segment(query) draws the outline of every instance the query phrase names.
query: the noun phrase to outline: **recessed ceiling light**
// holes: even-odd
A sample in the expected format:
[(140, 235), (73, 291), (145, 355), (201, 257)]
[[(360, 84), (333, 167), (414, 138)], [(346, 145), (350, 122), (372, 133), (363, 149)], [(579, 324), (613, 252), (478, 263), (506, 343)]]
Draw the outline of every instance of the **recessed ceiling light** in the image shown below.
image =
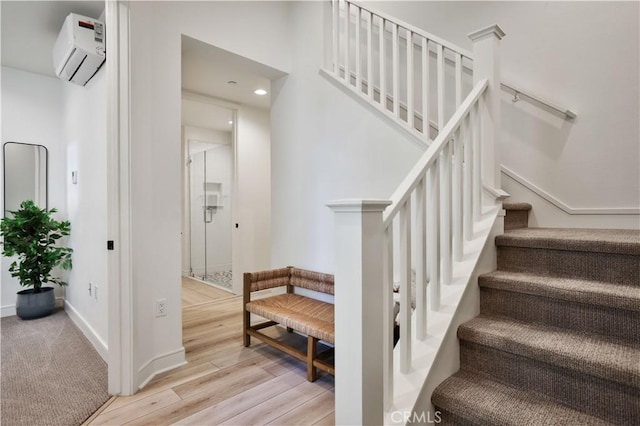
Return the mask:
[(267, 91), (263, 89), (258, 89), (253, 92), (257, 95), (263, 96), (261, 95), (266, 95), (267, 93)]
[(227, 83), (231, 85), (236, 85), (237, 83), (237, 81), (231, 80), (230, 79)]
[(231, 124), (229, 125), (233, 124), (233, 121), (228, 121), (228, 124)]

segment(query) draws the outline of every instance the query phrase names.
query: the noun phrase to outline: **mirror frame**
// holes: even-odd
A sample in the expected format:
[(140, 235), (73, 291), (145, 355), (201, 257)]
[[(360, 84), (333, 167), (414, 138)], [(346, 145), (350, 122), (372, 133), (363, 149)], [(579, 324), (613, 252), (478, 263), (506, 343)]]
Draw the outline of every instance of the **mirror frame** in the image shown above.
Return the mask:
[(49, 201), (49, 194), (48, 187), (49, 189), (48, 174), (49, 170), (48, 161), (48, 150), (46, 146), (39, 144), (26, 143), (22, 142), (8, 141), (3, 144), (3, 209), (2, 216), (5, 217), (7, 212), (6, 207), (7, 174), (6, 167), (6, 146), (9, 144), (14, 144), (31, 146), (44, 148), (45, 154), (45, 196), (46, 200), (44, 206), (39, 206), (48, 209)]

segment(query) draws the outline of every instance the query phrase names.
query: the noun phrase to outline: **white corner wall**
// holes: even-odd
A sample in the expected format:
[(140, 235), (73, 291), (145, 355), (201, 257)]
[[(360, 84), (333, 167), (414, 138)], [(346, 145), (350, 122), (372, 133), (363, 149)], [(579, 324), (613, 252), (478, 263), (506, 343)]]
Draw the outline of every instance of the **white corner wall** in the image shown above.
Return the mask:
[[(72, 230), (69, 240), (69, 246), (74, 249), (73, 260), (74, 264), (69, 276), (69, 285), (66, 290), (65, 310), (84, 333), (92, 342), (101, 355), (106, 359), (108, 330), (107, 318), (108, 299), (106, 242), (107, 238), (107, 202), (106, 191), (107, 187), (106, 106), (106, 70), (102, 69), (83, 87), (68, 83), (64, 84), (64, 107), (67, 160), (67, 173), (64, 181), (67, 187), (67, 213), (72, 225)], [(77, 184), (73, 183), (71, 177), (72, 170), (77, 172)], [(91, 293), (88, 289), (91, 282)]]
[[(504, 92), (502, 106), (502, 163), (546, 195), (553, 197), (574, 210), (586, 210), (595, 213), (597, 209), (640, 209), (640, 88), (640, 27), (640, 4), (636, 2), (440, 2), (366, 2), (371, 6), (470, 50), (473, 45), (466, 35), (470, 32), (492, 24), (499, 24), (507, 33), (501, 44), (502, 77), (505, 81), (575, 111), (579, 116), (573, 121), (568, 121), (523, 100), (515, 104), (511, 102), (512, 95)], [(503, 174), (503, 184), (518, 200), (534, 202), (539, 213), (535, 225), (544, 226), (639, 227), (638, 215), (568, 215)]]
[[(85, 88), (53, 78), (4, 67), (2, 71), (2, 142), (13, 141), (45, 145), (48, 150), (48, 178), (49, 208), (58, 208), (57, 218), (71, 220), (71, 233), (65, 244), (74, 249), (72, 271), (64, 272), (68, 287), (56, 289), (56, 297), (65, 300), (65, 310), (96, 348), (102, 357), (106, 357), (107, 318), (106, 243), (106, 103), (105, 72), (101, 70)], [(2, 316), (15, 315), (15, 293), (22, 289), (16, 280), (8, 274), (10, 260), (2, 257)], [(79, 171), (78, 185), (71, 184), (71, 170)], [(88, 282), (98, 286), (97, 300), (94, 291), (89, 295)]]
[[(287, 24), (289, 6), (287, 2), (130, 2), (131, 95), (131, 198), (133, 287), (134, 337), (134, 366), (137, 370), (136, 386), (141, 385), (160, 370), (179, 365), (184, 359), (181, 337), (181, 182), (181, 35), (184, 34), (285, 72), (289, 70), (289, 60)], [(167, 298), (167, 316), (155, 318), (155, 300)]]
[(324, 205), (330, 200), (344, 198), (379, 198), (388, 199), (425, 149), (406, 138), (403, 133), (319, 74), (323, 56), (322, 32), (322, 2), (296, 2), (291, 4), (291, 47), (292, 59), (291, 74), (272, 84), (271, 124), (272, 128), (272, 265), (276, 267), (290, 265), (330, 273), (334, 271), (334, 233), (332, 212)]
[[(238, 267), (234, 264), (233, 285), (233, 293), (242, 294), (243, 273), (269, 269), (271, 265), (271, 219), (272, 215), (271, 186), (271, 131), (269, 110), (242, 105), (236, 112), (236, 172), (237, 184), (236, 197), (232, 221), (235, 233), (232, 248)], [(234, 227), (237, 222), (240, 228)]]
[[(2, 143), (10, 141), (44, 145), (48, 151), (48, 208), (58, 208), (56, 219), (61, 220), (67, 219), (66, 208), (66, 150), (63, 108), (63, 84), (60, 80), (2, 66), (1, 76), (2, 106), (2, 128), (1, 133)], [(8, 268), (12, 260), (2, 257), (1, 264), (1, 298), (2, 316), (15, 315), (16, 292), (22, 290), (17, 280), (9, 275)], [(64, 290), (54, 285), (57, 298), (63, 297)]]

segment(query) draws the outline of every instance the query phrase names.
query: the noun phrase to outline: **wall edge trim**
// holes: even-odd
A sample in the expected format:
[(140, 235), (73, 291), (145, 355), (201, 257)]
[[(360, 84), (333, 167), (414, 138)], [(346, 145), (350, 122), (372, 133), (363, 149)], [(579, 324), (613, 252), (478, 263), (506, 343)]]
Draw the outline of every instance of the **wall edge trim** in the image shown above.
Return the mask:
[(505, 175), (526, 188), (530, 190), (545, 200), (559, 209), (570, 215), (640, 215), (640, 208), (610, 207), (606, 208), (592, 207), (575, 208), (568, 205), (518, 174), (503, 165), (501, 167), (501, 172)]

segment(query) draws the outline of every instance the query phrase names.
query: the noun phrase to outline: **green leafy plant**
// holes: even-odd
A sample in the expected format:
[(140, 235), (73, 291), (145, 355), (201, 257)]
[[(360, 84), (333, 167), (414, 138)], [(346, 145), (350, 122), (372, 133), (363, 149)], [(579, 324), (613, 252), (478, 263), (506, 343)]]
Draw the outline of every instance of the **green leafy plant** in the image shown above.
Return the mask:
[(9, 270), (12, 277), (17, 277), (21, 286), (26, 287), (33, 287), (33, 293), (41, 293), (41, 286), (46, 283), (53, 283), (65, 287), (67, 283), (58, 278), (51, 275), (51, 271), (57, 267), (67, 270), (72, 268), (72, 249), (65, 247), (57, 247), (57, 241), (64, 236), (68, 236), (70, 232), (70, 221), (57, 221), (50, 216), (58, 210), (54, 209), (41, 209), (30, 200), (26, 200), (21, 203), (19, 210), (10, 212), (14, 217), (4, 217), (0, 223), (0, 235), (5, 238), (2, 255), (7, 257), (18, 256), (18, 260), (11, 263)]

